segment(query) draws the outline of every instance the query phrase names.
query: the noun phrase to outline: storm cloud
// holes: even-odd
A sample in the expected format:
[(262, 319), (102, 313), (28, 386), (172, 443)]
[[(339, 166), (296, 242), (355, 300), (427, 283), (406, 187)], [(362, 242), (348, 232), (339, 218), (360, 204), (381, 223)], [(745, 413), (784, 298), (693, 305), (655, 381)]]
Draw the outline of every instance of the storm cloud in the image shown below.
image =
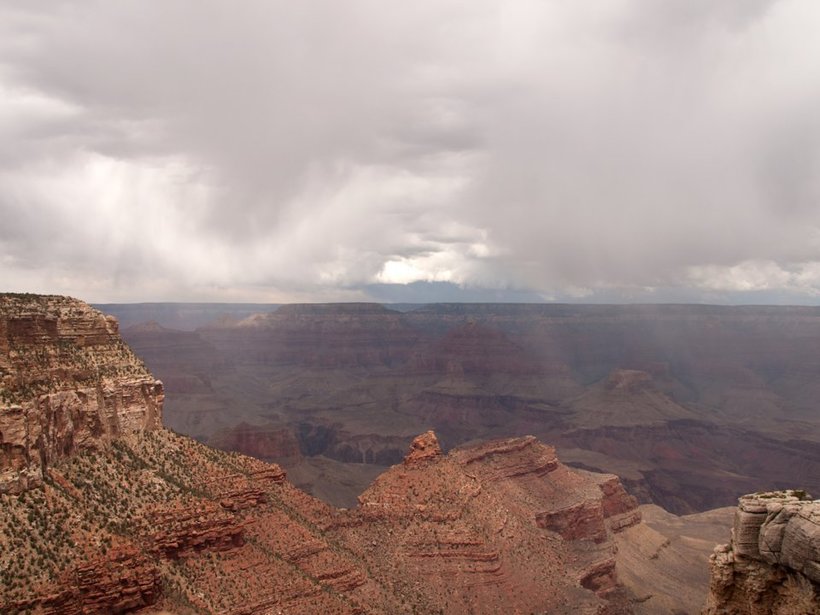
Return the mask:
[(93, 301), (184, 300), (316, 301), (399, 297), (407, 302), (422, 284), (424, 301), (443, 288), (473, 297), (593, 300), (758, 301), (816, 303), (820, 292), (820, 111), (820, 5), (812, 0), (651, 0), (389, 3), (373, 0), (227, 3), (204, 1), (41, 2), (4, 0), (0, 10), (0, 289), (68, 293)]

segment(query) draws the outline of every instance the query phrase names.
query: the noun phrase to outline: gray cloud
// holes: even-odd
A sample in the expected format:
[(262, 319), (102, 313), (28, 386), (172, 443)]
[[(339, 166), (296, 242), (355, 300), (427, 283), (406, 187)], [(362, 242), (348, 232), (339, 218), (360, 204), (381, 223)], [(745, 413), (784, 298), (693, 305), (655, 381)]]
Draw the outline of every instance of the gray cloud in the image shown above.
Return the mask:
[[(742, 300), (768, 296), (815, 302), (820, 290), (820, 76), (816, 64), (820, 46), (814, 32), (820, 10), (811, 0), (548, 2), (420, 2), (407, 6), (371, 1), (244, 2), (240, 5), (186, 0), (134, 2), (3, 2), (0, 9), (0, 279), (8, 289), (68, 292), (96, 301), (170, 299), (320, 300), (408, 295), (408, 290), (465, 288), (464, 296), (651, 299), (655, 297)], [(428, 283), (390, 292), (390, 284)]]

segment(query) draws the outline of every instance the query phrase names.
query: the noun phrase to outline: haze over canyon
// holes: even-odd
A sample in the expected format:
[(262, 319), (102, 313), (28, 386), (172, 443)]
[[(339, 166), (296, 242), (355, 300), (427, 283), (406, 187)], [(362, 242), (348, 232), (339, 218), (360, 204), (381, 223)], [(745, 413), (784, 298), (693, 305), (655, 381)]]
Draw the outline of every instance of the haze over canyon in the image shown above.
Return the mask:
[[(820, 417), (816, 403), (820, 390), (820, 309), (807, 307), (729, 307), (683, 305), (605, 306), (496, 304), (441, 304), (402, 307), (402, 312), (374, 304), (289, 305), (250, 315), (241, 307), (224, 306), (222, 319), (210, 312), (211, 322), (201, 326), (201, 309), (194, 305), (156, 305), (100, 306), (133, 324), (123, 329), (123, 336), (167, 387), (165, 422), (176, 430), (213, 445), (282, 463), (299, 484), (334, 503), (348, 505), (379, 471), (402, 458), (411, 438), (434, 428), (446, 448), (481, 439), (531, 434), (558, 447), (563, 462), (617, 474), (639, 499), (681, 514), (732, 505), (745, 492), (798, 486), (820, 494)], [(160, 322), (138, 324), (142, 318), (158, 317)]]

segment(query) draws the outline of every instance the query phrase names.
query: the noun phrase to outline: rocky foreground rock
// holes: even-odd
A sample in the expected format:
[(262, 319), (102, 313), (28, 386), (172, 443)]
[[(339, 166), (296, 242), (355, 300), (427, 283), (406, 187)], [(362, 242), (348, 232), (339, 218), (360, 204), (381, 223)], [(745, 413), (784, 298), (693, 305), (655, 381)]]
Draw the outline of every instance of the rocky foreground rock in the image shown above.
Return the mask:
[(753, 494), (741, 497), (736, 513), (731, 543), (717, 548), (711, 559), (711, 583), (707, 615), (808, 615), (820, 613), (820, 500), (814, 501), (805, 492), (788, 490)]
[(276, 466), (238, 455), (223, 453), (163, 430), (125, 436), (98, 451), (84, 450), (48, 469), (42, 486), (17, 495), (3, 495), (0, 528), (12, 549), (2, 551), (3, 576), (0, 613), (119, 613), (152, 608), (182, 613), (413, 613), (631, 613), (631, 595), (618, 581), (613, 533), (640, 521), (633, 502), (612, 477), (572, 471), (559, 463), (553, 450), (528, 437), (493, 442), (393, 467), (363, 494), (359, 508), (336, 511), (291, 486)]

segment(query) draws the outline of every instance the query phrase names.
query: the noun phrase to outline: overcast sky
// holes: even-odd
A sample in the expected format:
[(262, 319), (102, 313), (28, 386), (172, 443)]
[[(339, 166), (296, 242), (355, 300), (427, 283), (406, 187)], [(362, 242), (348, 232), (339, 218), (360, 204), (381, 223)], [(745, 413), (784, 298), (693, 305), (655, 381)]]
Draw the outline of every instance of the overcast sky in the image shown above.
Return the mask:
[(70, 294), (93, 302), (138, 301), (520, 300), (820, 303), (820, 3), (815, 0), (358, 1), (316, 0), (219, 2), (202, 0), (0, 1), (0, 290)]

